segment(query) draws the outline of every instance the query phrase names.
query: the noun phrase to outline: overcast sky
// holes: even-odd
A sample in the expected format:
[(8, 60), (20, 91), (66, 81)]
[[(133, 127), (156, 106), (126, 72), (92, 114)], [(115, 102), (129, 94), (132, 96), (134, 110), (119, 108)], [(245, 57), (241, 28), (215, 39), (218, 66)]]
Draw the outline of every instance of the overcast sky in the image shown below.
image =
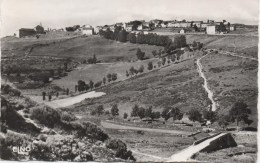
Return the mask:
[(166, 20), (178, 19), (195, 20), (202, 20), (206, 21), (208, 19), (221, 20), (225, 19), (230, 22), (233, 23), (258, 24), (258, 14), (259, 7), (258, 0), (1, 0), (1, 36), (12, 34), (20, 28), (33, 28), (41, 22), (45, 28), (57, 28), (75, 25), (75, 24), (84, 25), (82, 24), (100, 25), (111, 24), (117, 22), (129, 21), (137, 19), (148, 20), (154, 19), (156, 18)]

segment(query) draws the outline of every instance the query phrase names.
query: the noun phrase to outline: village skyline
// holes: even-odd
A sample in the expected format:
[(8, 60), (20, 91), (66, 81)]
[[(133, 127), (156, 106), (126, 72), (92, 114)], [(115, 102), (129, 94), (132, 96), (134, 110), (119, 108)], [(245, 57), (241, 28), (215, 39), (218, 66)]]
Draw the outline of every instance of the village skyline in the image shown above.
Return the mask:
[[(208, 19), (218, 21), (227, 20), (231, 23), (238, 23), (250, 25), (258, 25), (258, 18), (255, 16), (258, 11), (258, 1), (256, 0), (245, 3), (245, 2), (231, 4), (234, 1), (225, 2), (224, 6), (218, 1), (219, 3), (209, 2), (216, 7), (211, 8), (204, 4), (209, 1), (199, 0), (195, 1), (185, 0), (182, 2), (175, 3), (176, 1), (163, 0), (159, 5), (154, 5), (155, 1), (149, 1), (148, 4), (146, 0), (138, 1), (126, 1), (122, 4), (119, 0), (113, 0), (108, 2), (101, 0), (87, 4), (88, 1), (77, 0), (75, 1), (66, 1), (66, 2), (58, 0), (50, 1), (46, 1), (39, 3), (39, 1), (26, 0), (22, 2), (14, 0), (7, 1), (3, 0), (2, 3), (1, 22), (2, 24), (1, 37), (11, 35), (21, 28), (23, 27), (30, 28), (35, 26), (42, 22), (43, 26), (54, 29), (63, 28), (68, 26), (88, 24), (95, 26), (112, 24), (120, 22), (127, 22), (135, 20), (142, 20), (149, 21), (155, 19), (160, 19), (165, 21), (174, 20), (201, 21), (207, 21)], [(23, 21), (22, 17), (26, 17), (29, 21)], [(14, 10), (5, 10), (8, 9), (12, 8)], [(23, 10), (26, 8), (31, 10)], [(131, 8), (127, 7), (131, 5)], [(48, 13), (46, 9), (46, 8), (48, 8)]]

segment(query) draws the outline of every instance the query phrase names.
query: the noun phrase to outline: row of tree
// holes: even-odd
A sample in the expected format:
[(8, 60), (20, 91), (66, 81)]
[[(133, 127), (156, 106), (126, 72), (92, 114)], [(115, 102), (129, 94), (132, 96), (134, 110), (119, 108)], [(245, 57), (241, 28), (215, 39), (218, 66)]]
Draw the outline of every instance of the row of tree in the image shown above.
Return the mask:
[(88, 84), (86, 83), (84, 82), (86, 81), (80, 80), (79, 80), (77, 85), (75, 85), (75, 92), (79, 91), (79, 92), (91, 90), (94, 88), (97, 88), (101, 86), (103, 82), (104, 86), (108, 80), (108, 82), (109, 82), (117, 80), (117, 73), (115, 73), (109, 74), (111, 73), (107, 74), (107, 77), (103, 77), (102, 81), (99, 81), (95, 83), (91, 80), (90, 80)]
[(141, 119), (146, 117), (147, 118), (156, 119), (160, 118), (161, 114), (160, 112), (156, 111), (156, 112), (152, 110), (152, 106), (148, 107), (149, 108), (144, 108), (137, 105), (137, 104), (135, 105), (134, 105), (133, 109), (132, 107), (131, 117), (140, 117)]
[[(219, 116), (216, 112), (209, 110), (200, 111), (197, 109), (192, 109), (187, 113), (188, 115), (189, 120), (193, 121), (194, 122), (196, 121), (201, 122), (205, 119), (211, 122), (212, 123), (217, 121), (219, 125), (224, 127), (228, 125), (229, 123), (233, 123), (236, 122), (238, 127), (239, 123), (239, 122), (243, 122), (249, 125), (254, 121), (248, 118), (252, 111), (248, 108), (247, 104), (242, 101), (237, 101), (232, 107), (229, 112), (229, 114), (223, 116), (223, 115)], [(183, 118), (183, 114), (179, 109), (179, 108), (174, 107), (170, 107), (164, 108), (162, 112), (156, 112), (152, 111), (152, 107), (151, 106), (147, 108), (146, 109), (137, 105), (134, 105), (132, 109), (131, 116), (132, 117), (140, 117), (141, 119), (147, 117), (151, 118), (153, 121), (153, 119), (157, 119), (161, 117), (165, 119), (166, 121), (170, 118), (173, 118), (173, 120), (180, 120)]]

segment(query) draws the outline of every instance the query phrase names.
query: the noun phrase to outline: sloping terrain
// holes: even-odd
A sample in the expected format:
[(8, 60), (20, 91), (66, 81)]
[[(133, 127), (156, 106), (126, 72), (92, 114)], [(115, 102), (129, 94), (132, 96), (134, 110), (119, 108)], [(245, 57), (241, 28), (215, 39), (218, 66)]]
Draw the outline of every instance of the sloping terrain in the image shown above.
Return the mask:
[[(114, 161), (135, 160), (131, 152), (127, 150), (126, 144), (120, 140), (116, 139), (112, 139), (100, 128), (96, 125), (87, 121), (81, 122), (77, 121), (77, 118), (71, 113), (62, 112), (43, 105), (39, 105), (31, 101), (30, 99), (23, 96), (20, 91), (8, 85), (1, 85), (1, 119), (0, 123), (1, 127), (0, 137), (1, 143), (1, 147), (0, 158), (3, 160), (11, 160), (26, 161), (30, 160), (45, 161)], [(13, 152), (12, 147), (21, 147), (21, 146), (31, 148), (28, 152), (20, 153)]]
[(119, 104), (120, 112), (125, 112), (130, 113), (133, 106), (135, 104), (150, 106), (150, 105), (157, 109), (161, 111), (163, 107), (175, 106), (181, 109), (184, 113), (193, 108), (196, 108), (200, 110), (206, 109), (210, 102), (207, 97), (207, 92), (202, 88), (203, 80), (199, 75), (196, 68), (196, 64), (193, 59), (189, 59), (191, 60), (184, 61), (177, 64), (171, 64), (163, 68), (152, 71), (148, 73), (139, 75), (126, 80), (123, 82), (114, 83), (102, 88), (96, 90), (98, 91), (105, 92), (106, 95), (96, 99), (88, 100), (76, 105), (72, 111), (84, 113), (84, 112), (88, 111), (88, 108), (94, 107), (99, 104), (108, 105), (115, 103)]
[(220, 49), (220, 48), (227, 51), (232, 51), (240, 53), (240, 55), (250, 56), (253, 57), (257, 58), (258, 41), (258, 37), (254, 36), (233, 36), (227, 35), (229, 36), (221, 35), (186, 35), (187, 42), (191, 43), (194, 41), (202, 42), (206, 48)]
[(163, 47), (154, 46), (148, 45), (142, 45), (127, 43), (122, 43), (111, 40), (107, 40), (98, 36), (89, 36), (87, 37), (75, 37), (77, 38), (72, 37), (68, 39), (58, 39), (60, 40), (55, 39), (43, 40), (12, 42), (7, 41), (2, 43), (3, 49), (3, 56), (7, 56), (16, 55), (22, 56), (29, 49), (31, 49), (28, 56), (48, 56), (65, 58), (69, 58), (69, 57), (73, 58), (78, 59), (82, 62), (82, 59), (87, 59), (91, 57), (95, 54), (97, 58), (103, 62), (107, 62), (126, 61), (136, 60), (136, 49), (139, 48), (147, 54), (145, 55), (152, 58), (152, 51), (155, 50), (163, 49)]
[(254, 121), (252, 125), (257, 127), (257, 82), (258, 62), (254, 60), (246, 59), (238, 57), (235, 57), (219, 53), (212, 53), (207, 56), (201, 60), (202, 64), (204, 68), (205, 74), (209, 81), (209, 85), (211, 89), (214, 93), (214, 98), (218, 105), (219, 111), (221, 113), (227, 114), (227, 112), (237, 100), (242, 99), (249, 107), (252, 111), (251, 117)]

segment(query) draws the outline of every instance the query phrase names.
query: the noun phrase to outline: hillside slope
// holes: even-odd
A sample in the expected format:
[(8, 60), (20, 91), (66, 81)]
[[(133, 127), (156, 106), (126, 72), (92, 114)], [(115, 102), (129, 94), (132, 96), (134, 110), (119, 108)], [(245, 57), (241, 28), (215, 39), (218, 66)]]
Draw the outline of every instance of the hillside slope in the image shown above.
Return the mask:
[[(0, 137), (1, 143), (0, 159), (5, 160), (30, 161), (34, 160), (41, 161), (103, 161), (101, 162), (110, 161), (114, 161), (135, 160), (131, 152), (127, 150), (126, 144), (120, 140), (116, 139), (111, 139), (103, 130), (93, 123), (87, 121), (79, 122), (75, 116), (71, 113), (63, 112), (59, 110), (55, 110), (46, 106), (36, 104), (29, 99), (23, 96), (20, 91), (7, 85), (1, 85), (1, 119), (0, 123), (1, 127)], [(25, 153), (17, 153), (12, 151), (12, 147), (19, 147), (21, 146), (27, 147), (31, 149)]]

